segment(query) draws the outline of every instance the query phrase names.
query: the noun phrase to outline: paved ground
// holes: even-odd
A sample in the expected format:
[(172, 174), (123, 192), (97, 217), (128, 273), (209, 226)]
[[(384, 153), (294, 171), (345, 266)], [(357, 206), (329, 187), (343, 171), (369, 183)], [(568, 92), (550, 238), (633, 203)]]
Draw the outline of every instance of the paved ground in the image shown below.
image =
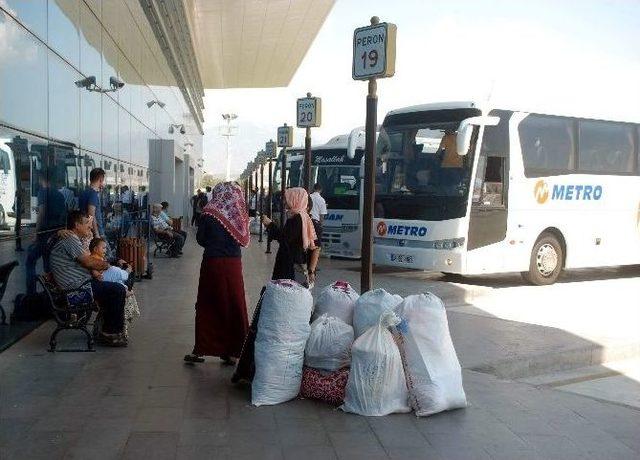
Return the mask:
[[(50, 354), (45, 351), (52, 324), (46, 324), (0, 356), (0, 458), (154, 458), (436, 458), (440, 459), (493, 458), (638, 458), (640, 454), (640, 411), (632, 408), (634, 399), (609, 398), (616, 404), (574, 386), (585, 381), (584, 374), (624, 378), (614, 385), (625, 389), (625, 395), (640, 387), (632, 374), (608, 374), (604, 366), (597, 372), (533, 379), (532, 375), (554, 370), (554, 357), (564, 365), (576, 367), (587, 348), (602, 349), (601, 344), (558, 328), (503, 319), (475, 305), (495, 290), (514, 288), (514, 279), (480, 282), (478, 288), (445, 283), (432, 275), (400, 272), (379, 273), (375, 282), (401, 294), (431, 289), (447, 300), (453, 337), (464, 368), (464, 377), (470, 408), (419, 420), (411, 414), (369, 418), (345, 414), (315, 402), (299, 400), (273, 407), (251, 407), (248, 388), (230, 385), (231, 370), (212, 360), (198, 367), (185, 366), (180, 359), (192, 347), (193, 311), (200, 253), (191, 241), (180, 260), (156, 259), (156, 278), (140, 284), (137, 290), (142, 316), (132, 331), (131, 344), (127, 349), (101, 349), (93, 354)], [(251, 306), (270, 270), (270, 260), (256, 245), (245, 253), (245, 280)], [(319, 285), (337, 278), (358, 279), (351, 262), (323, 262)], [(524, 381), (503, 380), (491, 374), (522, 374)], [(636, 273), (620, 275), (622, 281), (634, 278)], [(571, 352), (578, 355), (576, 360), (568, 359)]]

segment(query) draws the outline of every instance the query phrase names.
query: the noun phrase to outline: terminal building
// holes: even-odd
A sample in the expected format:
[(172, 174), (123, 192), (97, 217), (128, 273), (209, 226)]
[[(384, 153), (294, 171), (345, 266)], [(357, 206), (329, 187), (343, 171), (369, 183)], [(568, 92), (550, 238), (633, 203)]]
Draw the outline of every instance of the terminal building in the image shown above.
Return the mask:
[[(67, 210), (78, 208), (78, 196), (88, 184), (90, 170), (99, 167), (106, 171), (106, 182), (101, 194), (101, 204), (107, 238), (122, 238), (122, 212), (129, 212), (132, 220), (143, 213), (151, 202), (170, 201), (170, 214), (190, 221), (189, 200), (200, 179), (204, 154), (220, 154), (203, 151), (204, 89), (284, 86), (288, 85), (332, 7), (335, 0), (0, 0), (0, 266), (17, 261), (18, 265), (9, 276), (4, 298), (0, 278), (0, 299), (9, 320), (15, 296), (25, 292), (27, 279), (42, 271), (42, 258), (33, 252), (39, 234), (63, 226)], [(64, 210), (45, 205), (46, 198), (59, 193), (64, 199)]]

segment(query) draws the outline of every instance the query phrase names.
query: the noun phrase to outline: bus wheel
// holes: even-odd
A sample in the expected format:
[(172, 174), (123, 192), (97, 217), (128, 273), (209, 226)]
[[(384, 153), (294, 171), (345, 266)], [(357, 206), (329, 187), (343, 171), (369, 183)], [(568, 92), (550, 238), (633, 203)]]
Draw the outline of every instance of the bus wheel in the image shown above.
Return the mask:
[(562, 270), (564, 257), (562, 246), (555, 235), (548, 233), (543, 233), (537, 241), (534, 246), (531, 254), (529, 271), (522, 274), (527, 281), (535, 285), (549, 285), (554, 283), (558, 278)]

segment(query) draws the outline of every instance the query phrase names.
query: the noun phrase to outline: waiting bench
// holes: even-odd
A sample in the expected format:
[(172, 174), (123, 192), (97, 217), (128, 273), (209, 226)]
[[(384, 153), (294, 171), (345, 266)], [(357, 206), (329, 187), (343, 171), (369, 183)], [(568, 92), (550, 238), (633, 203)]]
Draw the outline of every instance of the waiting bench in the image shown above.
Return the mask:
[[(46, 273), (38, 276), (38, 280), (47, 295), (48, 300), (57, 326), (50, 338), (49, 346), (50, 344), (49, 352), (61, 351), (70, 352), (82, 352), (86, 351), (90, 352), (95, 351), (93, 337), (87, 328), (94, 312), (99, 312), (99, 308), (93, 297), (89, 280), (82, 285), (75, 289), (64, 290), (59, 287), (55, 281), (51, 273)], [(56, 350), (57, 344), (56, 336), (63, 330), (79, 330), (85, 333), (87, 340), (87, 345), (86, 349), (72, 349)]]

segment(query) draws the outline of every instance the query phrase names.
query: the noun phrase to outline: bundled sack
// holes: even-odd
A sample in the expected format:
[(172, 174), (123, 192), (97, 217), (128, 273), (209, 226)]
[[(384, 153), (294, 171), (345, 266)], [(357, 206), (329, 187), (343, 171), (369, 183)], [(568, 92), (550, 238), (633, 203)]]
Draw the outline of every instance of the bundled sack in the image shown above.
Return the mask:
[(404, 366), (409, 394), (409, 401), (417, 416), (426, 416), (447, 410), (466, 407), (467, 403), (462, 383), (461, 367), (451, 339), (445, 307), (441, 299), (431, 293), (409, 296), (395, 309), (402, 322), (396, 329), (398, 341)]
[(315, 369), (305, 366), (303, 372), (300, 394), (303, 398), (319, 400), (335, 406), (339, 406), (343, 403), (345, 395), (345, 389), (349, 374), (349, 368), (345, 368), (330, 372)]
[(382, 314), (388, 311), (393, 311), (396, 306), (402, 302), (402, 297), (388, 293), (386, 290), (379, 288), (367, 292), (358, 298), (355, 303), (353, 321), (354, 330), (356, 338), (360, 336), (370, 328), (377, 325)]
[(353, 325), (353, 312), (356, 300), (359, 298), (359, 294), (354, 290), (348, 282), (344, 281), (337, 281), (332, 284), (322, 289), (318, 295), (315, 304), (313, 318), (314, 320), (324, 314), (335, 317), (340, 319), (349, 325)]
[(305, 346), (310, 332), (310, 319), (313, 300), (309, 290), (291, 280), (278, 280), (269, 282), (264, 293), (255, 343), (255, 374), (252, 385), (252, 403), (256, 406), (278, 404), (294, 398), (298, 395), (301, 382)]
[(388, 327), (398, 324), (400, 320), (394, 312), (385, 312), (381, 316), (377, 325), (371, 328), (356, 340), (352, 348), (352, 358), (351, 369), (346, 389), (346, 397), (341, 409), (345, 411), (367, 416), (382, 416), (399, 412), (403, 413), (411, 411), (408, 405), (408, 395), (400, 352)]
[(323, 314), (311, 324), (311, 332), (305, 348), (305, 365), (314, 368), (330, 371), (334, 371), (341, 368), (349, 366), (351, 358), (351, 348), (354, 338), (353, 328), (340, 319)]

